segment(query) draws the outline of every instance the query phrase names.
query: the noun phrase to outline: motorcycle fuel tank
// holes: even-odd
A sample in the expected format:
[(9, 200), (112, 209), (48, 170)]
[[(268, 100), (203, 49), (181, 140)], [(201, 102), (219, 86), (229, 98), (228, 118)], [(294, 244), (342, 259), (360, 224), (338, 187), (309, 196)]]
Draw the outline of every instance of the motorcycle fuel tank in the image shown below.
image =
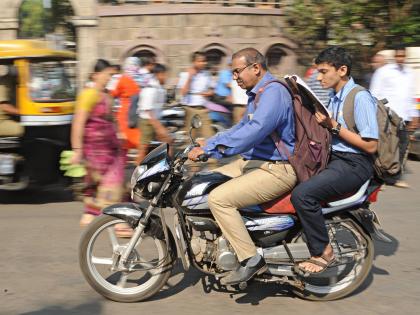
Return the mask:
[(179, 205), (181, 205), (184, 212), (189, 215), (196, 215), (211, 214), (207, 201), (209, 192), (231, 178), (220, 173), (214, 172), (201, 172), (194, 175), (183, 183), (179, 190), (176, 198)]

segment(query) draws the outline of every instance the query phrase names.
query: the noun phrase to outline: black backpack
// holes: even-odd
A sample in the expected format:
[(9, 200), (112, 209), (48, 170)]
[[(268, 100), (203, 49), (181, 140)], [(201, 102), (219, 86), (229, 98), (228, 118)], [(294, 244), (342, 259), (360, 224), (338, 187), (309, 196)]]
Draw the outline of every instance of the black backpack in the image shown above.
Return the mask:
[(130, 103), (128, 113), (128, 127), (132, 129), (137, 128), (139, 121), (139, 117), (137, 113), (138, 107), (139, 97), (139, 93), (134, 94), (136, 95), (131, 96), (130, 101)]

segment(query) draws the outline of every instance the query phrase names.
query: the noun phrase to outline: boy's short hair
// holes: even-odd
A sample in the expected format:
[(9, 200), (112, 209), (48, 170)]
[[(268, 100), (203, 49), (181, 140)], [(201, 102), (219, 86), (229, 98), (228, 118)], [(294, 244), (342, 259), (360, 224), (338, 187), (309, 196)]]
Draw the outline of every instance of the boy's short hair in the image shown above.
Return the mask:
[(200, 57), (202, 57), (207, 58), (206, 54), (204, 52), (200, 51), (196, 51), (192, 53), (191, 57), (191, 61), (193, 61), (193, 62)]
[(326, 63), (332, 66), (338, 70), (342, 66), (347, 66), (347, 71), (346, 75), (350, 76), (352, 65), (352, 58), (349, 52), (345, 48), (338, 46), (334, 46), (328, 48), (324, 50), (319, 54), (315, 60), (315, 64), (318, 65), (322, 63)]
[(157, 63), (157, 64), (154, 65), (152, 72), (154, 74), (167, 72), (168, 70), (166, 66), (162, 64)]

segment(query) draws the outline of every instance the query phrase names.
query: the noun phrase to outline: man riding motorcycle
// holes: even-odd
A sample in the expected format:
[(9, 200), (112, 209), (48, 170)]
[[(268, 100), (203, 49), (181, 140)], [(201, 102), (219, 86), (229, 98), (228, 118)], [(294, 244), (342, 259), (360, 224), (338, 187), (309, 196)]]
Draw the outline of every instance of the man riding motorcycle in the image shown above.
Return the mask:
[(248, 98), (247, 113), (238, 124), (230, 129), (207, 140), (207, 144), (203, 147), (196, 147), (188, 154), (191, 160), (196, 161), (200, 155), (205, 154), (211, 157), (219, 158), (241, 154), (241, 158), (229, 164), (213, 170), (233, 178), (210, 192), (208, 201), (211, 211), (225, 236), (233, 247), (241, 264), (221, 281), (225, 284), (230, 285), (248, 281), (254, 276), (265, 271), (267, 267), (264, 258), (258, 254), (255, 246), (246, 229), (238, 209), (248, 206), (263, 203), (285, 194), (292, 190), (297, 181), (295, 173), (288, 161), (287, 156), (279, 153), (270, 135), (276, 131), (292, 156), (294, 150), (295, 136), (294, 114), (292, 100), (290, 94), (284, 86), (274, 82), (267, 85), (261, 95), (257, 109), (255, 102), (256, 95), (267, 82), (275, 79), (267, 70), (265, 59), (262, 54), (253, 48), (245, 48), (235, 53), (232, 57), (232, 69), (233, 77), (240, 87), (247, 90)]

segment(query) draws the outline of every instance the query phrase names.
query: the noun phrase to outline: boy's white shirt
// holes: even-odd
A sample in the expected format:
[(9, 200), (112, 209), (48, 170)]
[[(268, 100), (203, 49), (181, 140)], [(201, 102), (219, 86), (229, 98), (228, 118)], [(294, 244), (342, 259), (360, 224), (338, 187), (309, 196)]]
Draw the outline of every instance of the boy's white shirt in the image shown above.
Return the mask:
[(166, 101), (166, 90), (159, 82), (156, 78), (152, 78), (149, 82), (149, 85), (140, 91), (138, 107), (137, 113), (141, 119), (151, 119), (150, 114), (146, 111), (153, 111), (156, 119), (160, 119), (162, 108)]

